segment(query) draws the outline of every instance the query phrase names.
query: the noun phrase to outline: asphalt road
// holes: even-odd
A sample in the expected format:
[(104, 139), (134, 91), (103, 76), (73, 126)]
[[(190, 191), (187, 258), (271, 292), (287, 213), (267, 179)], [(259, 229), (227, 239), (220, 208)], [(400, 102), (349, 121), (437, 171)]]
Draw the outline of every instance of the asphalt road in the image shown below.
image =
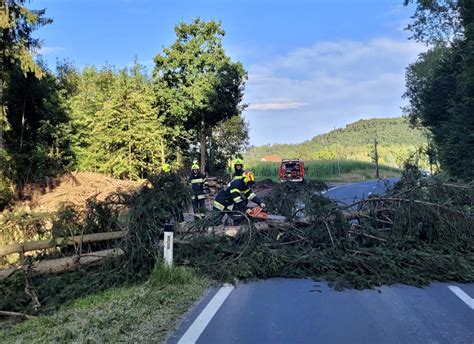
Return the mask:
[[(426, 288), (417, 288), (401, 285), (361, 291), (352, 290), (336, 291), (328, 287), (326, 283), (303, 279), (283, 279), (279, 278), (211, 289), (184, 317), (177, 331), (168, 339), (167, 343), (214, 343), (218, 344), (233, 343), (378, 343), (474, 343), (474, 284), (434, 283)], [(382, 193), (387, 185), (392, 185), (396, 180), (392, 179), (386, 182), (372, 181), (341, 186), (329, 190), (325, 196), (347, 203), (374, 193)]]
[(389, 178), (391, 179), (377, 180), (372, 180), (364, 182), (348, 184), (334, 187), (329, 189), (325, 194), (325, 196), (344, 204), (349, 204), (356, 200), (360, 199), (365, 198), (374, 194), (383, 194), (387, 188), (392, 187), (400, 178)]

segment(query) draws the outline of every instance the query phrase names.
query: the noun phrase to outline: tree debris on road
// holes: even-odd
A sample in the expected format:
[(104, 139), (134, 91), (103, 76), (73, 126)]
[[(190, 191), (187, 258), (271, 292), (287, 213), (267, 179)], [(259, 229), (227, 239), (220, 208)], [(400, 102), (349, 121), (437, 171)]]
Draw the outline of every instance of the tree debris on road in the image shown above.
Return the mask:
[[(0, 308), (10, 311), (33, 313), (34, 301), (24, 292), (26, 283), (36, 290), (44, 311), (82, 295), (125, 283), (133, 283), (147, 278), (161, 252), (160, 241), (165, 223), (173, 219), (176, 224), (176, 264), (193, 267), (196, 271), (218, 281), (233, 281), (277, 277), (289, 277), (325, 279), (337, 288), (369, 288), (385, 284), (402, 283), (419, 286), (425, 285), (432, 281), (448, 281), (467, 282), (474, 281), (474, 190), (472, 184), (460, 184), (441, 176), (422, 180), (416, 169), (408, 169), (398, 184), (384, 195), (378, 195), (342, 206), (320, 194), (327, 187), (322, 183), (278, 184), (265, 198), (271, 213), (285, 216), (288, 221), (249, 222), (244, 226), (212, 226), (209, 215), (186, 226), (178, 225), (183, 210), (188, 208), (189, 191), (178, 175), (163, 175), (150, 180), (150, 184), (133, 193), (115, 193), (103, 201), (90, 201), (86, 210), (80, 217), (69, 212), (58, 215), (53, 224), (54, 235), (63, 237), (105, 231), (128, 230), (127, 239), (114, 243), (124, 251), (120, 257), (108, 258), (100, 268), (82, 268), (76, 272), (53, 275), (43, 278), (19, 271), (0, 284)], [(85, 250), (93, 244), (95, 249), (110, 249), (109, 243), (96, 243), (81, 246)], [(64, 246), (63, 250), (73, 250)]]
[(425, 285), (431, 281), (451, 281), (466, 282), (474, 280), (474, 223), (473, 212), (474, 190), (472, 185), (455, 184), (447, 181), (441, 176), (425, 180), (420, 179), (416, 170), (408, 170), (393, 190), (389, 190), (386, 195), (371, 197), (342, 207), (316, 193), (313, 185), (301, 185), (284, 184), (277, 187), (267, 198), (270, 209), (275, 213), (287, 216), (291, 220), (286, 223), (260, 223), (232, 230), (232, 237), (217, 235), (206, 236), (198, 235), (206, 226), (205, 219), (196, 228), (191, 240), (177, 250), (179, 263), (189, 265), (218, 280), (228, 281), (276, 277), (306, 277), (329, 280), (336, 288), (368, 288), (384, 284), (403, 283), (418, 286)]

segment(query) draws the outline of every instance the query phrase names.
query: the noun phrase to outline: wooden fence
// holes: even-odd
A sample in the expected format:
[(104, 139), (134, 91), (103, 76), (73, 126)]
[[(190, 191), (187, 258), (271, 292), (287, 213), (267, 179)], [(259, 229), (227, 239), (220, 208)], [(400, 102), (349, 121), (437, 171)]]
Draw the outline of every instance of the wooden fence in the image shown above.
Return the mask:
[(68, 245), (81, 245), (85, 243), (97, 242), (124, 238), (127, 234), (127, 231), (117, 231), (113, 232), (96, 233), (76, 236), (65, 238), (58, 238), (54, 240), (28, 241), (30, 242), (9, 244), (0, 246), (0, 257), (18, 253), (21, 258), (19, 266), (6, 269), (0, 270), (0, 280), (7, 278), (18, 269), (28, 269), (33, 272), (40, 274), (53, 273), (74, 270), (81, 266), (97, 264), (105, 257), (115, 257), (123, 254), (122, 250), (116, 248), (82, 254), (78, 254), (71, 257), (65, 257), (56, 259), (36, 261), (26, 267), (24, 264), (24, 253), (34, 251)]

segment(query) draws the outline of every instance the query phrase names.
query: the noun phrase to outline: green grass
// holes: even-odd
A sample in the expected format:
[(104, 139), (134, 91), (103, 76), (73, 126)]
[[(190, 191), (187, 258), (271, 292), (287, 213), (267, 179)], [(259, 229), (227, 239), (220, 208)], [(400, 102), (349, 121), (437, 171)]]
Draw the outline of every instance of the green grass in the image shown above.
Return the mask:
[(168, 332), (174, 330), (180, 317), (203, 293), (211, 284), (210, 280), (198, 276), (190, 269), (181, 267), (169, 268), (159, 262), (146, 283), (134, 286), (115, 288), (79, 299), (72, 304), (62, 308), (53, 315), (43, 316), (11, 326), (0, 333), (0, 342), (11, 343), (17, 343), (86, 342), (90, 343), (115, 342), (163, 342)]
[[(375, 174), (375, 167), (373, 163), (361, 161), (352, 161), (344, 160), (338, 162), (334, 160), (319, 160), (315, 161), (305, 161), (305, 178), (310, 180), (317, 179), (332, 181), (342, 180), (343, 181), (358, 180), (373, 179)], [(247, 164), (246, 168), (254, 172), (258, 180), (267, 179), (278, 180), (278, 163), (262, 162), (259, 163)], [(400, 170), (397, 168), (381, 165), (380, 168), (380, 173), (381, 177), (386, 176), (388, 177), (400, 174)]]

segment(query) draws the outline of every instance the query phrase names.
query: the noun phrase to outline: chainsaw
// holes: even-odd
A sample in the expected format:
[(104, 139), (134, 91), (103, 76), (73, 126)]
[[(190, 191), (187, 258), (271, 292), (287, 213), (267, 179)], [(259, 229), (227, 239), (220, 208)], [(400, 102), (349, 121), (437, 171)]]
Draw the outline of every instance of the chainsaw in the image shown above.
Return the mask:
[(284, 221), (287, 219), (283, 216), (277, 215), (270, 215), (266, 210), (262, 208), (257, 206), (258, 207), (251, 208), (246, 211), (246, 215), (250, 217), (259, 221), (265, 221), (269, 220), (278, 221)]

